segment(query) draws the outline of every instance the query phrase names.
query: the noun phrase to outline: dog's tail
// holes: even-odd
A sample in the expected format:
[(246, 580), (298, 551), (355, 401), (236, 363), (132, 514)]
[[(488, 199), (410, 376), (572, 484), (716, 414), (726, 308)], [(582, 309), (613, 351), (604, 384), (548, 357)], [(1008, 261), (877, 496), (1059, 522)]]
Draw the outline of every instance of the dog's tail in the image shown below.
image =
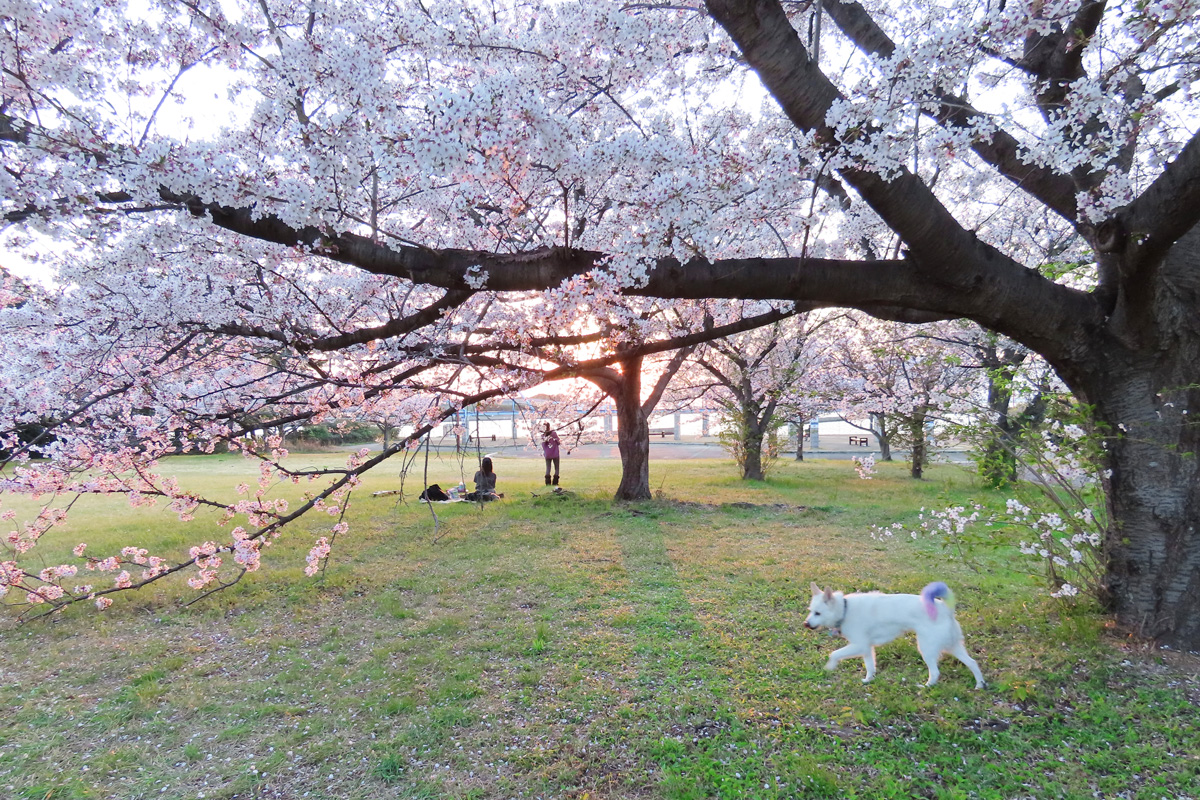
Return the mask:
[(954, 594), (943, 581), (932, 582), (925, 586), (920, 595), (926, 610), (931, 620), (937, 620), (937, 608), (934, 600), (941, 598), (952, 613), (955, 606)]

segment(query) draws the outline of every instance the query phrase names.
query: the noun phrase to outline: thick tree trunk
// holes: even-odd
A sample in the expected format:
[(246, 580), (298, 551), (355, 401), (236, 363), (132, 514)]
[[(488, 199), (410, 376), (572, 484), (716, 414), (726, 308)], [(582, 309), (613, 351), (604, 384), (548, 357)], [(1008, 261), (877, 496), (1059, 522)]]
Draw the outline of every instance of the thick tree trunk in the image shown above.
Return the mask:
[(911, 478), (919, 480), (923, 478), (923, 468), (927, 458), (927, 446), (925, 428), (925, 411), (919, 411), (909, 420), (911, 443)]
[(987, 439), (978, 467), (980, 476), (985, 485), (994, 488), (1003, 488), (1015, 482), (1018, 476), (1016, 431), (1009, 414), (1012, 395), (1011, 387), (1014, 367), (996, 366), (988, 370), (988, 406), (994, 426), (985, 433)]
[(659, 375), (646, 400), (642, 400), (642, 372), (643, 357), (639, 355), (624, 357), (618, 363), (620, 370), (604, 367), (583, 371), (578, 375), (593, 382), (613, 400), (616, 407), (618, 449), (622, 460), (622, 477), (614, 498), (620, 502), (652, 499), (649, 480), (649, 416), (661, 398), (670, 380), (677, 372), (694, 348), (689, 346), (676, 351)]
[(743, 457), (743, 480), (765, 480), (765, 473), (763, 463), (763, 450), (764, 428), (748, 416), (743, 423), (742, 441)]
[(1200, 467), (1195, 456), (1200, 449), (1200, 424), (1190, 418), (1200, 414), (1200, 343), (1194, 342), (1187, 352), (1173, 352), (1168, 359), (1179, 367), (1188, 366), (1192, 375), (1186, 381), (1177, 376), (1170, 381), (1147, 365), (1114, 382), (1110, 391), (1097, 404), (1097, 414), (1114, 432), (1110, 440), (1109, 517), (1107, 590), (1119, 619), (1137, 631), (1164, 642), (1195, 649), (1200, 645)]
[(1139, 286), (1125, 288), (1091, 353), (1091, 361), (1066, 367), (1064, 376), (1106, 427), (1109, 471), (1107, 493), (1110, 525), (1106, 543), (1106, 590), (1119, 622), (1162, 643), (1193, 650), (1200, 649), (1200, 435), (1200, 225), (1177, 242), (1159, 268)]
[(634, 413), (627, 417), (618, 411), (618, 446), (622, 463), (621, 481), (615, 494), (615, 500), (644, 500), (652, 498), (649, 481), (649, 426), (639, 408), (635, 408)]
[(880, 461), (891, 462), (893, 459), (890, 447), (890, 439), (888, 434), (886, 413), (881, 412), (870, 413), (871, 426), (875, 434), (880, 450)]
[(796, 423), (797, 439), (795, 461), (804, 461), (804, 444), (805, 424), (803, 421), (799, 423)]
[(630, 501), (651, 499), (649, 476), (649, 423), (641, 405), (641, 383), (640, 376), (641, 358), (635, 362), (622, 362), (623, 371), (619, 389), (613, 396), (616, 407), (618, 426), (618, 447), (622, 462), (622, 473), (621, 480), (615, 495), (616, 500)]

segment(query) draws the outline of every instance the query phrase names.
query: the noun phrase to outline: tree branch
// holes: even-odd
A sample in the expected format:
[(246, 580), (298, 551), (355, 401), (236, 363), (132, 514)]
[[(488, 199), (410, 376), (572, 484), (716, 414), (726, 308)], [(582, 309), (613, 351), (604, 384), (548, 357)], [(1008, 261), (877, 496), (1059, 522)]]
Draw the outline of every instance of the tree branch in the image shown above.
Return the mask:
[(1072, 83), (1085, 75), (1082, 60), (1087, 41), (1094, 35), (1105, 13), (1105, 0), (1088, 1), (1082, 4), (1066, 31), (1060, 29), (1048, 34), (1031, 34), (1025, 41), (1025, 51), (1020, 66), (1040, 78), (1042, 88), (1038, 95), (1038, 104), (1047, 120), (1062, 106)]
[[(964, 316), (1001, 331), (1055, 358), (1073, 352), (1087, 335), (1088, 326), (1103, 319), (1095, 302), (1042, 278), (964, 229), (918, 177), (903, 169), (892, 181), (862, 169), (842, 168), (839, 173), (900, 236), (909, 249), (912, 272), (906, 277), (925, 299), (914, 298), (899, 287), (892, 297), (870, 297), (847, 303), (829, 298), (831, 305), (894, 307)], [(836, 144), (836, 132), (825, 123), (826, 113), (842, 96), (825, 75), (812, 63), (778, 0), (708, 0), (707, 9), (731, 37), (791, 121), (801, 129), (814, 131), (818, 140)], [(1046, 337), (1048, 327), (1056, 330), (1056, 336)], [(899, 279), (900, 269), (886, 280)], [(842, 289), (857, 285), (848, 280)]]
[(1124, 212), (1124, 224), (1132, 246), (1137, 248), (1136, 262), (1140, 268), (1159, 261), (1173, 244), (1200, 222), (1200, 133), (1196, 133), (1176, 157), (1157, 178)]
[[(990, 139), (973, 141), (972, 150), (1016, 186), (1027, 192), (1073, 224), (1077, 213), (1074, 184), (1070, 177), (1056, 173), (1048, 168), (1027, 163), (1022, 158), (1022, 145), (1007, 131), (997, 130)], [(889, 58), (895, 51), (895, 44), (875, 22), (860, 3), (835, 0), (822, 0), (823, 8), (843, 33), (863, 52)], [(940, 124), (952, 128), (970, 129), (976, 121), (991, 119), (970, 105), (965, 99), (946, 92), (936, 91), (934, 96), (940, 104), (935, 117)]]
[[(894, 319), (925, 322), (932, 318), (968, 317), (1054, 356), (1067, 342), (1085, 334), (1081, 326), (1102, 316), (1086, 295), (1046, 280), (964, 230), (919, 178), (907, 172), (891, 182), (872, 172), (846, 168), (839, 173), (898, 232), (911, 249), (908, 260), (863, 262), (806, 258), (691, 260), (660, 258), (651, 266), (646, 284), (625, 289), (627, 294), (673, 298), (781, 299), (816, 307), (843, 306)], [(231, 208), (159, 188), (158, 199), (178, 205), (228, 231), (267, 242), (306, 249), (312, 254), (380, 274), (459, 292), (475, 291), (481, 278), (491, 291), (539, 291), (604, 266), (606, 253), (568, 248), (542, 248), (511, 254), (402, 245), (392, 249), (352, 232), (335, 232), (312, 225), (297, 228), (250, 208)], [(825, 112), (839, 95), (827, 78), (811, 63), (777, 0), (711, 0), (710, 9), (732, 36), (793, 122), (832, 142), (834, 133), (824, 123)], [(0, 113), (0, 139), (23, 142), (34, 135), (27, 124)], [(104, 195), (110, 203), (135, 199), (118, 190)]]
[(283, 332), (255, 326), (228, 324), (212, 328), (215, 332), (227, 335), (265, 338), (291, 346), (300, 352), (334, 352), (355, 345), (404, 335), (436, 322), (446, 310), (456, 308), (468, 300), (474, 292), (455, 290), (448, 292), (436, 302), (410, 315), (390, 320), (384, 324), (340, 334), (318, 338), (311, 341), (290, 341)]
[(643, 413), (648, 416), (658, 404), (666, 390), (671, 380), (679, 370), (695, 348), (694, 344), (676, 351), (658, 377), (653, 388), (647, 398), (642, 404)]

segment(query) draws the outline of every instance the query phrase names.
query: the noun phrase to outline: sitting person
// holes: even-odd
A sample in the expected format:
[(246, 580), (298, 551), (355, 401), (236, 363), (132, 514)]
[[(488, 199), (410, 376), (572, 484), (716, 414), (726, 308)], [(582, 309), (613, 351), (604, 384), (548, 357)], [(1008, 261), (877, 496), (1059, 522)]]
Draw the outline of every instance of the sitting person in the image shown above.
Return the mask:
[(450, 500), (451, 496), (436, 483), (427, 487), (419, 496), (419, 501), (436, 501), (441, 502)]
[(480, 470), (476, 472), (473, 479), (475, 486), (475, 491), (467, 494), (466, 499), (473, 502), (495, 500), (502, 496), (496, 493), (497, 474), (493, 471), (493, 465), (490, 457), (483, 457)]

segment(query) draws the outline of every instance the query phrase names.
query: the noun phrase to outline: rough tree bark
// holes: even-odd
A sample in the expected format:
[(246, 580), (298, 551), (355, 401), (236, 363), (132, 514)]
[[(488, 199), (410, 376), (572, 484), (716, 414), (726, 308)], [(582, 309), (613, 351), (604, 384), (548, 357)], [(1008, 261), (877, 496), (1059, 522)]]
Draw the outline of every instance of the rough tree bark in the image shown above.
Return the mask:
[(742, 430), (742, 446), (744, 457), (742, 480), (754, 480), (761, 481), (765, 479), (765, 474), (763, 454), (763, 445), (766, 429), (760, 416), (753, 407), (747, 407), (743, 409)]
[(888, 424), (887, 414), (884, 412), (872, 412), (870, 415), (871, 423), (870, 430), (876, 437), (880, 451), (880, 460), (888, 462), (894, 461), (891, 450), (891, 439)]
[[(1167, 642), (1195, 648), (1200, 642), (1200, 470), (1197, 459), (1200, 446), (1200, 328), (1200, 227), (1194, 227), (1174, 245), (1156, 268), (1146, 271), (1146, 283), (1123, 285), (1112, 314), (1094, 329), (1094, 337), (1077, 359), (1054, 364), (1077, 395), (1091, 405), (1108, 432), (1107, 449), (1110, 472), (1107, 489), (1111, 527), (1108, 538), (1107, 591), (1120, 621)], [(1128, 259), (1126, 248), (1121, 248), (1122, 262)]]
[(649, 481), (649, 422), (641, 402), (641, 373), (642, 361), (640, 357), (621, 362), (622, 379), (611, 396), (615, 402), (618, 426), (618, 447), (622, 463), (621, 479), (615, 494), (615, 499), (628, 501), (652, 499)]
[(639, 354), (622, 358), (618, 363), (619, 369), (601, 368), (579, 370), (577, 375), (592, 382), (611, 398), (616, 406), (618, 448), (622, 462), (622, 477), (613, 499), (624, 501), (652, 500), (649, 478), (649, 419), (671, 381), (695, 346), (685, 346), (675, 352), (660, 374), (647, 398), (641, 400), (643, 355)]
[(909, 428), (909, 435), (911, 439), (910, 470), (911, 478), (919, 480), (923, 478), (923, 468), (927, 458), (927, 443), (925, 426), (926, 414), (925, 409), (918, 409), (907, 421)]

